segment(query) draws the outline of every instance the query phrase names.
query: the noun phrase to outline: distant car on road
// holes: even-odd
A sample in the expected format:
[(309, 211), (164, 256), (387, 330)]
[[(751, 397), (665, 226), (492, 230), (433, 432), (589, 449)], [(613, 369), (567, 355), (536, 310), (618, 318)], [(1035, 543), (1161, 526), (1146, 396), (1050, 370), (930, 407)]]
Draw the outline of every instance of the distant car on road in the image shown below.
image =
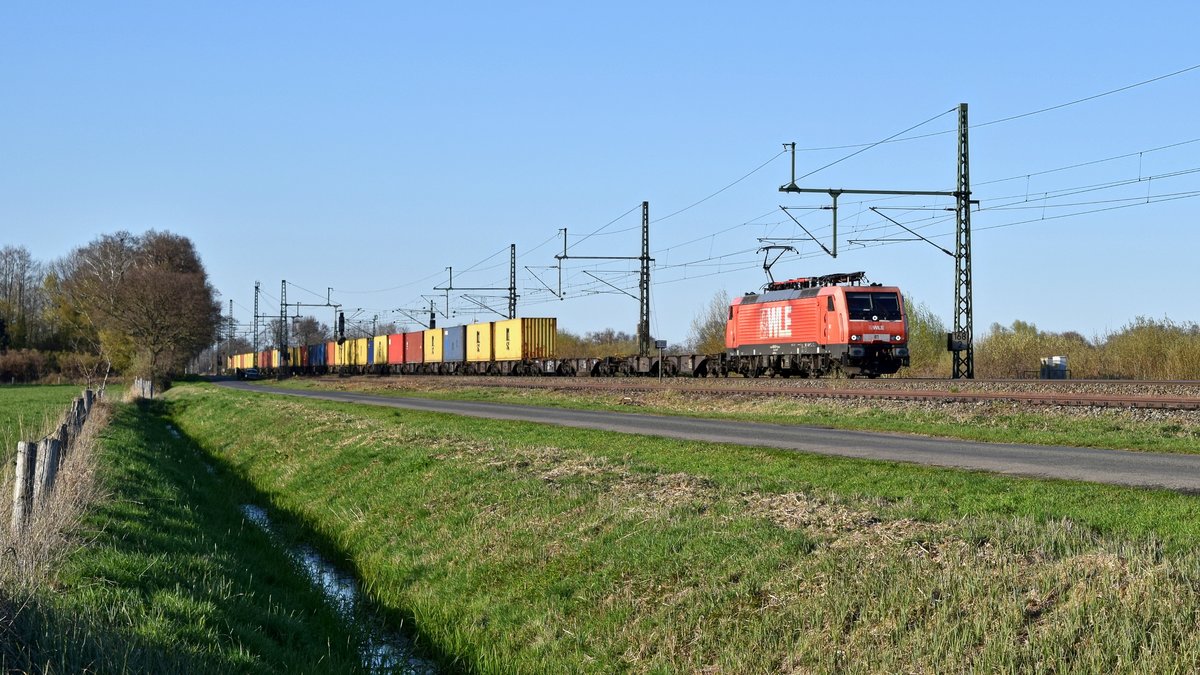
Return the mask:
[(249, 380), (258, 380), (261, 376), (259, 370), (256, 368), (248, 368), (243, 371), (242, 375), (242, 379)]

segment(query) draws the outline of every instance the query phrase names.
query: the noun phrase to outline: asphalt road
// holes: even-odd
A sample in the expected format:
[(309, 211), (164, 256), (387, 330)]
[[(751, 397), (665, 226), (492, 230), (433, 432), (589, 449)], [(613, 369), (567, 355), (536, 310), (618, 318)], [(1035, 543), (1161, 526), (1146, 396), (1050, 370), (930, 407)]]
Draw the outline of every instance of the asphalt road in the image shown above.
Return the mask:
[(658, 436), (683, 440), (758, 446), (855, 458), (906, 462), (1040, 478), (1064, 479), (1200, 493), (1200, 455), (1165, 454), (1052, 446), (986, 443), (898, 434), (851, 431), (812, 427), (615, 412), (576, 410), (507, 404), (402, 398), (345, 392), (285, 390), (243, 382), (221, 382), (223, 386), (246, 391), (437, 412), (476, 417), (532, 422), (622, 433)]

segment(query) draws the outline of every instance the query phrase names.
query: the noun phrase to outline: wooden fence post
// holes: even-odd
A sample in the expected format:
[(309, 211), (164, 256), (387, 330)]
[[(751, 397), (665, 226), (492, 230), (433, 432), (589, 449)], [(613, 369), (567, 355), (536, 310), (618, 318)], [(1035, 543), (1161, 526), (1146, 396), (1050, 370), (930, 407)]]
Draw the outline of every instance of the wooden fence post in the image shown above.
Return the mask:
[(15, 479), (11, 528), (14, 535), (18, 535), (25, 529), (32, 507), (34, 484), (35, 464), (37, 452), (37, 444), (29, 442), (18, 442), (17, 446)]
[(75, 399), (73, 409), (74, 413), (73, 426), (74, 435), (78, 436), (81, 432), (87, 416), (84, 399), (82, 396)]
[(91, 409), (94, 403), (94, 392), (90, 389), (86, 389), (83, 393), (84, 405), (85, 413), (90, 414)]
[(74, 408), (72, 406), (68, 408), (68, 412), (64, 421), (53, 434), (58, 440), (60, 444), (60, 453), (66, 453), (74, 438), (73, 428), (74, 426), (72, 418)]
[(33, 494), (33, 508), (41, 508), (49, 492), (53, 487), (57, 474), (62, 444), (58, 438), (51, 436), (43, 440), (38, 446)]
[(60, 444), (60, 452), (57, 459), (56, 472), (64, 461), (65, 457), (75, 440), (75, 435), (71, 433), (69, 425), (62, 424), (52, 437), (57, 438)]

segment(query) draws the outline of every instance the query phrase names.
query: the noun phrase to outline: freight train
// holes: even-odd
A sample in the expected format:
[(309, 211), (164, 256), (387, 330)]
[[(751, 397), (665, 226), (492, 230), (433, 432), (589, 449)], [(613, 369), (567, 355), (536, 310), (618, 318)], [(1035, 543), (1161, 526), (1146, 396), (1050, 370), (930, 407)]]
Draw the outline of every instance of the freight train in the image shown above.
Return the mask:
[(895, 373), (909, 363), (907, 324), (899, 288), (866, 283), (863, 272), (769, 282), (761, 293), (749, 293), (730, 304), (725, 336), (725, 352), (714, 354), (675, 354), (586, 358), (558, 357), (556, 346), (557, 323), (555, 318), (520, 318), (337, 341), (229, 356), (228, 371), (242, 375), (253, 370), (266, 375), (293, 374), (420, 374), (606, 376), (634, 375), (673, 376), (817, 377), (834, 373), (872, 378)]

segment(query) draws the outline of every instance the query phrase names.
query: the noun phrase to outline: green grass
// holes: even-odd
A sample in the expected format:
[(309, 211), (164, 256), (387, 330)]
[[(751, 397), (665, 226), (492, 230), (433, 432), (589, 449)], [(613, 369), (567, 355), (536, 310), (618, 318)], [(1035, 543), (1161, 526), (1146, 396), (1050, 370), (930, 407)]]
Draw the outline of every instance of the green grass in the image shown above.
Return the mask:
[(27, 599), (16, 599), (22, 606), (0, 652), (0, 668), (52, 672), (227, 673), (292, 672), (353, 672), (360, 668), (354, 627), (343, 624), (276, 543), (241, 515), (238, 504), (260, 500), (254, 490), (234, 476), (218, 470), (211, 474), (194, 444), (171, 436), (157, 406), (119, 405), (100, 445), (101, 480), (110, 494), (86, 516), (84, 531), (75, 533), (79, 546), (54, 573), (53, 584)]
[(21, 385), (17, 386), (0, 386), (0, 442), (3, 449), (0, 455), (6, 458), (13, 454), (17, 441), (34, 441), (43, 437), (58, 418), (62, 415), (73, 398), (79, 396), (82, 388), (72, 385)]
[(625, 394), (442, 385), (433, 378), (322, 380), (296, 378), (273, 384), (282, 388), (311, 389), (345, 388), (382, 395), (477, 401), (626, 412), (636, 412), (885, 432), (908, 433), (976, 441), (1084, 447), (1191, 454), (1200, 453), (1200, 421), (1158, 420), (1141, 412), (1114, 409), (1095, 411), (1043, 408), (1030, 412), (1001, 403), (978, 405), (973, 402), (932, 407), (919, 404), (908, 406), (884, 402), (857, 402), (839, 399), (822, 401), (776, 396), (754, 396), (741, 391), (722, 396), (690, 394), (685, 390), (631, 394), (635, 405), (620, 402)]
[(1024, 480), (985, 474), (651, 438), (243, 393), (190, 385), (167, 394), (172, 418), (202, 447), (353, 563), (376, 599), (396, 617), (409, 617), (422, 638), (463, 668), (480, 672), (871, 671), (1055, 670), (1082, 672), (1133, 668), (1149, 672), (1188, 671), (1200, 663), (1200, 596), (1199, 513), (1193, 496), (1059, 481)]

